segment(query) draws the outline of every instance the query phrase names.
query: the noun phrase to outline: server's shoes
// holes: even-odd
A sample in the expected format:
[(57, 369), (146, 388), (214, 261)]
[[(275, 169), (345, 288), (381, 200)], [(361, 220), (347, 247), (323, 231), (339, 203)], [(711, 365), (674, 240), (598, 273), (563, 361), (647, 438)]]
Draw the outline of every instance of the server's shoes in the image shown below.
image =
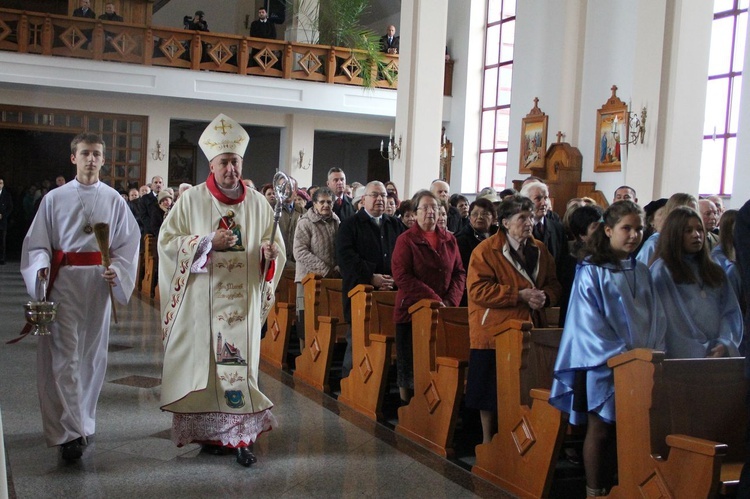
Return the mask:
[(225, 455), (227, 452), (226, 448), (222, 446), (207, 444), (201, 444), (201, 452), (212, 455)]
[(243, 466), (248, 467), (257, 462), (257, 459), (249, 447), (242, 447), (236, 449), (237, 455), (236, 459), (239, 464)]
[(66, 443), (61, 445), (62, 458), (67, 461), (72, 461), (80, 459), (83, 453), (83, 448), (81, 444), (81, 439), (79, 438)]

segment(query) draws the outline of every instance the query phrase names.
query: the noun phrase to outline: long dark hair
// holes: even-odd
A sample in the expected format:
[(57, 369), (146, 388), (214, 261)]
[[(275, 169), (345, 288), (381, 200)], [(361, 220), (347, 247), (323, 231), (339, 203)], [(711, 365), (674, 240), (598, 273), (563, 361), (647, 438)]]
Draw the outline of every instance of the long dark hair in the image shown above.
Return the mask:
[(721, 217), (719, 227), (719, 243), (722, 250), (729, 260), (736, 263), (736, 253), (734, 245), (734, 229), (738, 211), (733, 209), (731, 209), (724, 212)]
[[(682, 205), (673, 209), (666, 218), (655, 251), (655, 257), (662, 259), (670, 272), (675, 283), (680, 284), (693, 284), (698, 283), (698, 278), (686, 261), (683, 246), (684, 231), (690, 219), (697, 219), (703, 228), (703, 222), (699, 213), (693, 209)], [(724, 271), (720, 266), (711, 260), (707, 242), (704, 236), (703, 248), (696, 254), (699, 271), (700, 280), (706, 285), (713, 288), (719, 287), (726, 278)]]
[(589, 239), (587, 244), (583, 251), (583, 255), (589, 256), (592, 263), (597, 265), (610, 264), (620, 267), (620, 258), (614, 251), (611, 246), (610, 238), (606, 234), (605, 227), (612, 229), (625, 217), (631, 215), (638, 215), (643, 223), (644, 212), (638, 205), (628, 200), (624, 200), (613, 203), (604, 213), (601, 222)]

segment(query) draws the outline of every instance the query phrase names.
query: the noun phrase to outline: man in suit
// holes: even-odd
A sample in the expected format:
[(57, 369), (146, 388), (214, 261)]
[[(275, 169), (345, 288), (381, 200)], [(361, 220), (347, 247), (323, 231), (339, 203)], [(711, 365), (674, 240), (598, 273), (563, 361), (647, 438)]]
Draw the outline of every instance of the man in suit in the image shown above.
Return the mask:
[(346, 178), (345, 174), (341, 168), (333, 167), (328, 172), (327, 186), (333, 193), (335, 198), (333, 201), (333, 210), (342, 222), (347, 218), (355, 214), (355, 210), (350, 197), (345, 195), (346, 185)]
[(8, 219), (13, 210), (13, 206), (11, 194), (8, 189), (4, 188), (4, 179), (0, 178), (0, 265), (4, 265), (6, 261), (6, 237), (8, 226)]
[(80, 0), (80, 7), (74, 10), (73, 17), (78, 17), (94, 19), (96, 18), (94, 11), (90, 7), (90, 0)]
[(390, 54), (398, 54), (400, 47), (400, 37), (396, 36), (395, 37), (396, 29), (394, 25), (389, 25), (387, 29), (386, 35), (382, 36), (380, 40), (382, 53), (383, 52)]
[(108, 1), (105, 6), (105, 14), (100, 15), (98, 19), (102, 20), (118, 22), (122, 22), (124, 21), (123, 17), (117, 14), (114, 3)]
[(534, 238), (542, 242), (555, 259), (555, 263), (558, 270), (561, 266), (561, 262), (567, 251), (567, 245), (564, 230), (562, 224), (549, 216), (549, 191), (547, 185), (541, 182), (530, 182), (523, 186), (520, 193), (522, 196), (530, 198), (534, 204), (534, 226), (532, 234)]
[(447, 220), (447, 227), (450, 232), (453, 233), (457, 232), (461, 227), (461, 216), (457, 208), (454, 207), (449, 204), (450, 192), (450, 187), (448, 183), (439, 179), (435, 179), (431, 185), (430, 190), (440, 201), (444, 201), (448, 205)]
[[(394, 290), (394, 282), (391, 273), (391, 260), (397, 237), (406, 229), (399, 220), (384, 213), (387, 194), (385, 187), (381, 182), (373, 181), (366, 186), (362, 204), (363, 208), (353, 216), (341, 221), (336, 238), (336, 260), (342, 276), (342, 296), (344, 319), (351, 323), (351, 304), (348, 295), (349, 291), (359, 284), (370, 284), (377, 290), (385, 291)], [(347, 377), (353, 365), (352, 358), (351, 328), (346, 334), (348, 343), (342, 371), (342, 377)]]
[(269, 39), (277, 39), (275, 24), (268, 19), (268, 15), (266, 10), (263, 6), (258, 9), (258, 19), (252, 22), (250, 28), (250, 37)]
[(156, 217), (163, 214), (163, 213), (158, 204), (158, 195), (162, 190), (164, 182), (162, 176), (153, 176), (150, 187), (152, 192), (141, 196), (140, 200), (141, 206), (141, 222), (146, 234), (159, 235), (151, 232), (151, 220)]

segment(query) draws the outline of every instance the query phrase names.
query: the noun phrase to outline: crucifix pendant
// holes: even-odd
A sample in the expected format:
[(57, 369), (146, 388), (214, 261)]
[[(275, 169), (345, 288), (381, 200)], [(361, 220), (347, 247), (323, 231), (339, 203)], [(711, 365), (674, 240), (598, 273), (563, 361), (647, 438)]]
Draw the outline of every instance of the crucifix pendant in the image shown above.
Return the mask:
[(91, 225), (87, 222), (83, 229), (84, 233), (89, 234), (93, 233), (93, 229)]

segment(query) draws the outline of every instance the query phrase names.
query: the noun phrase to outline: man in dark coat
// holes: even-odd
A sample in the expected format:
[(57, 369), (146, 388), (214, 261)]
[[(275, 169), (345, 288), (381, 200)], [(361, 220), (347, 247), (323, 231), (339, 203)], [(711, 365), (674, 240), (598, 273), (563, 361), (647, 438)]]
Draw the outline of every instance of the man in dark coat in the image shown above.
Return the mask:
[(96, 17), (95, 13), (90, 7), (90, 0), (81, 0), (79, 5), (81, 6), (73, 11), (73, 17), (78, 17), (95, 19)]
[(346, 185), (346, 176), (342, 169), (334, 167), (328, 171), (327, 187), (334, 193), (333, 208), (334, 212), (342, 222), (347, 218), (355, 214), (355, 210), (352, 204), (352, 199), (345, 195)]
[(382, 52), (390, 54), (398, 54), (400, 47), (400, 37), (395, 36), (396, 29), (394, 25), (389, 25), (387, 29), (386, 35), (382, 36), (380, 40)]
[(122, 22), (124, 21), (123, 17), (117, 14), (115, 7), (113, 2), (107, 2), (105, 6), (105, 14), (100, 15), (98, 19), (103, 20), (117, 22)]
[(552, 212), (549, 207), (549, 191), (547, 185), (541, 182), (532, 182), (522, 186), (521, 195), (530, 198), (534, 204), (534, 220), (533, 237), (542, 242), (554, 258), (557, 270), (561, 267), (561, 262), (567, 253), (568, 249), (566, 238), (562, 224), (551, 217), (547, 214)]
[(158, 236), (158, 233), (152, 233), (151, 226), (151, 220), (159, 216), (163, 216), (163, 213), (158, 204), (158, 196), (163, 187), (163, 178), (159, 176), (154, 176), (150, 185), (152, 191), (140, 198), (141, 207), (142, 225), (144, 227), (145, 233)]
[[(394, 282), (391, 273), (391, 260), (397, 237), (406, 229), (399, 220), (384, 213), (387, 193), (385, 187), (381, 182), (374, 181), (367, 184), (363, 201), (364, 208), (355, 214), (341, 222), (336, 239), (336, 258), (342, 278), (343, 313), (346, 321), (351, 323), (351, 304), (348, 295), (349, 291), (359, 284), (370, 284), (377, 290), (393, 290)], [(347, 334), (348, 343), (341, 377), (348, 376), (352, 363), (351, 328)]]
[(263, 6), (258, 9), (258, 19), (252, 22), (250, 28), (250, 37), (269, 39), (277, 39), (275, 24), (268, 19), (268, 15), (266, 10)]
[(6, 260), (6, 237), (8, 226), (8, 219), (13, 210), (13, 205), (10, 191), (4, 187), (4, 180), (0, 177), (0, 265), (4, 265)]

